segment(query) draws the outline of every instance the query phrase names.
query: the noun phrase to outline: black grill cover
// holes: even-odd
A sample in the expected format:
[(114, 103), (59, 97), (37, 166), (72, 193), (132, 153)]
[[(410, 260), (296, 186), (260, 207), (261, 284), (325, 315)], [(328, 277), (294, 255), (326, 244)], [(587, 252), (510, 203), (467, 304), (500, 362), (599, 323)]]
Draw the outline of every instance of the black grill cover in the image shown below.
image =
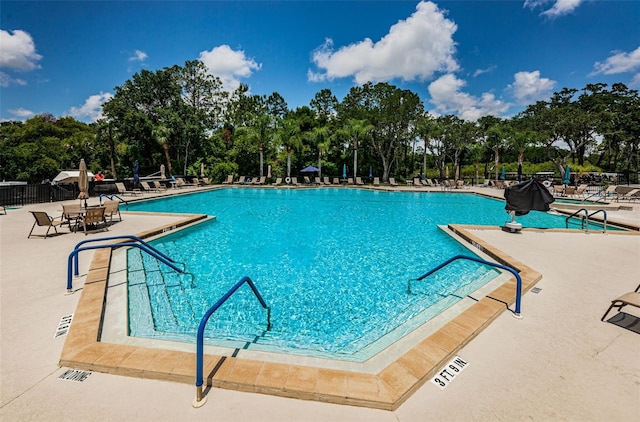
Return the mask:
[(507, 203), (505, 207), (506, 211), (515, 211), (516, 216), (527, 215), (531, 210), (540, 211), (547, 211), (550, 209), (549, 204), (554, 203), (554, 198), (544, 185), (534, 179), (531, 179), (510, 187), (505, 188), (504, 196)]

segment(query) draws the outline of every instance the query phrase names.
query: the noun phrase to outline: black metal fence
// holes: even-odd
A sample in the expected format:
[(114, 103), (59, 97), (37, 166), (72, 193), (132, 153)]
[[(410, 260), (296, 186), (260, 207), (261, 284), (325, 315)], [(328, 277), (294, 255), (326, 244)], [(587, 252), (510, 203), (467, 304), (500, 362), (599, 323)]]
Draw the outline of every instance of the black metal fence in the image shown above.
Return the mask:
[[(79, 194), (78, 184), (60, 184), (54, 185), (48, 184), (28, 184), (0, 186), (0, 205), (7, 206), (22, 206), (32, 204), (72, 200), (77, 198)], [(111, 193), (115, 191), (115, 185), (112, 183), (99, 183), (91, 182), (89, 192), (90, 196), (96, 196), (102, 193)]]

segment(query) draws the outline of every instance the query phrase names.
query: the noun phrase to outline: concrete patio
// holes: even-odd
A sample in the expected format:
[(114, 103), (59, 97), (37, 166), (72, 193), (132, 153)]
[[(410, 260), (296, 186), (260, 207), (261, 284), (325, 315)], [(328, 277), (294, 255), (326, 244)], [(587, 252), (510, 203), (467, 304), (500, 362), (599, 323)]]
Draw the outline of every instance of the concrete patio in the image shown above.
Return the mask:
[[(60, 235), (45, 239), (25, 237), (34, 221), (28, 210), (42, 210), (60, 216), (61, 204), (51, 203), (9, 209), (6, 215), (0, 215), (0, 364), (1, 378), (0, 417), (4, 420), (40, 420), (129, 421), (133, 420), (320, 421), (524, 420), (637, 420), (640, 413), (640, 333), (599, 320), (613, 299), (639, 285), (640, 236), (638, 232), (622, 234), (556, 230), (526, 231), (516, 235), (493, 229), (466, 228), (485, 244), (504, 252), (542, 274), (542, 279), (534, 286), (541, 290), (524, 294), (522, 305), (523, 319), (517, 319), (505, 311), (457, 354), (470, 364), (443, 391), (428, 381), (394, 411), (387, 411), (213, 388), (208, 392), (206, 405), (196, 410), (190, 405), (196, 393), (193, 385), (93, 372), (84, 382), (62, 381), (57, 378), (68, 369), (58, 366), (66, 337), (53, 338), (61, 316), (74, 313), (81, 294), (65, 295), (67, 255), (86, 236), (63, 229)], [(139, 233), (179, 221), (183, 216), (123, 212), (123, 221), (112, 225), (107, 235)], [(629, 204), (629, 210), (610, 211), (609, 218), (637, 226), (640, 222), (640, 205)], [(88, 251), (80, 261), (80, 273), (86, 276), (92, 256)], [(640, 309), (626, 308), (622, 311), (640, 318)], [(494, 196), (497, 190), (472, 188)], [(84, 278), (74, 281), (81, 289)], [(101, 232), (86, 237), (105, 236)]]

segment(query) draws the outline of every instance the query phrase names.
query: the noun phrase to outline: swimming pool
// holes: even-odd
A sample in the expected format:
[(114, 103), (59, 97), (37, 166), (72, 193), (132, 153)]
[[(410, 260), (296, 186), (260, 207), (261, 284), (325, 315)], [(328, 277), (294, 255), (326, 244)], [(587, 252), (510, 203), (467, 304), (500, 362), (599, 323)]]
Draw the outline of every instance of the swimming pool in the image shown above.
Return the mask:
[[(248, 288), (239, 290), (210, 320), (205, 335), (208, 343), (257, 350), (294, 352), (307, 355), (362, 361), (404, 334), (446, 309), (496, 276), (497, 272), (471, 262), (461, 261), (451, 265), (408, 293), (407, 283), (452, 256), (469, 251), (438, 229), (436, 225), (448, 223), (502, 225), (507, 219), (503, 202), (470, 194), (390, 192), (337, 188), (301, 190), (231, 188), (130, 204), (129, 210), (204, 213), (217, 216), (217, 220), (164, 236), (152, 244), (186, 265), (193, 278), (176, 274), (134, 249), (128, 251), (129, 319), (131, 335), (193, 342), (200, 316), (243, 276), (250, 276), (272, 310), (270, 331), (266, 332), (266, 314)], [(564, 217), (533, 212), (518, 219), (526, 227), (564, 227)], [(385, 343), (378, 340), (393, 333)]]

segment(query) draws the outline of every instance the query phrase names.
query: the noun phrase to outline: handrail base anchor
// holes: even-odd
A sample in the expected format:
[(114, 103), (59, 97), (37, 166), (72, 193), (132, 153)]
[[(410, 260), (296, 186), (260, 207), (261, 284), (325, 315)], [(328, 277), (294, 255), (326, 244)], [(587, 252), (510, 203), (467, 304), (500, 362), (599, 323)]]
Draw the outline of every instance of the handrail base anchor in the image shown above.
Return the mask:
[(197, 394), (192, 403), (193, 408), (199, 408), (203, 406), (206, 402), (207, 401), (207, 397), (202, 395), (202, 386), (198, 386), (200, 387), (197, 387)]
[(512, 316), (517, 319), (523, 319), (523, 316), (519, 313), (514, 313), (516, 312), (512, 313)]

